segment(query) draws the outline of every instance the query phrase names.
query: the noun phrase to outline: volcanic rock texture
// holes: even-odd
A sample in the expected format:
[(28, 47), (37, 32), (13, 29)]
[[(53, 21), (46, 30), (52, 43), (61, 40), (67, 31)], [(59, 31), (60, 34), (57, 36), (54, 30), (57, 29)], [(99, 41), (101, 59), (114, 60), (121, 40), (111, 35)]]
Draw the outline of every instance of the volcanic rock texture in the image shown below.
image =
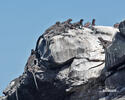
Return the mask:
[(82, 21), (74, 24), (71, 23), (71, 18), (67, 21), (62, 23), (58, 22), (54, 25), (47, 29), (38, 39), (35, 50), (31, 50), (31, 54), (28, 59), (25, 68), (24, 73), (19, 77), (11, 81), (7, 88), (3, 92), (5, 96), (1, 97), (0, 96), (0, 100), (125, 100), (125, 69), (124, 65), (125, 59), (125, 21), (121, 22), (119, 26), (119, 29), (107, 26), (95, 26), (85, 27), (82, 25)]

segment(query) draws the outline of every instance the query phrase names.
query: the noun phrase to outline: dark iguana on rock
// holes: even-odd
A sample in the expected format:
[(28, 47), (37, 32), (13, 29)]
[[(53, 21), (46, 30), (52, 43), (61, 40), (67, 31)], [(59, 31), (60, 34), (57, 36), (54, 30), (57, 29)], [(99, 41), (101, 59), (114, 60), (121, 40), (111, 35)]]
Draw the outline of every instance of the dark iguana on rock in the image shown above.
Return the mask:
[(73, 22), (73, 26), (76, 28), (81, 28), (83, 25), (83, 21), (85, 20), (81, 19), (79, 20), (81, 21), (74, 23)]

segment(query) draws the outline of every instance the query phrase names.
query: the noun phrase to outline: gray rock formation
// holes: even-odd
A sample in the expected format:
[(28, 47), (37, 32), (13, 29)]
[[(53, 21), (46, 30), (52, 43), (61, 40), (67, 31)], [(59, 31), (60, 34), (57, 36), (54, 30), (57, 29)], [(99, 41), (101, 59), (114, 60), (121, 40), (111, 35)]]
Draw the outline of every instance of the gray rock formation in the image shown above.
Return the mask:
[(108, 77), (106, 78), (105, 83), (106, 88), (108, 88), (110, 90), (115, 90), (115, 92), (110, 93), (109, 98), (108, 96), (109, 100), (113, 99), (114, 100), (124, 100), (125, 98), (124, 96), (125, 92), (125, 77), (124, 79), (125, 71), (125, 65), (124, 67), (125, 63), (125, 39), (124, 35), (125, 33), (124, 29), (125, 29), (124, 23), (125, 21), (124, 21), (120, 23), (119, 28), (120, 32), (117, 33), (113, 39), (113, 40), (110, 46), (107, 48), (106, 53), (106, 62), (105, 69)]
[[(32, 50), (31, 54), (29, 58), (25, 67), (24, 73), (19, 77), (10, 82), (8, 86), (4, 91), (5, 96), (0, 98), (0, 100), (117, 100), (122, 94), (123, 96), (121, 98), (124, 98), (124, 85), (125, 81), (123, 78), (124, 74), (124, 70), (118, 70), (119, 66), (114, 72), (110, 67), (117, 65), (117, 58), (121, 58), (124, 54), (124, 38), (119, 34), (119, 30), (115, 28), (111, 27), (103, 26), (93, 26), (89, 28), (73, 26), (73, 24), (68, 20), (62, 23), (61, 22), (57, 23), (45, 31), (45, 33), (38, 39), (35, 51)], [(105, 41), (112, 41), (113, 37), (113, 42), (108, 45), (104, 49), (102, 42), (99, 38)], [(105, 64), (105, 51), (106, 53), (106, 67)], [(117, 39), (118, 36), (121, 39)], [(115, 52), (115, 48), (117, 49)], [(122, 52), (117, 51), (120, 50)], [(114, 60), (115, 56), (116, 59)], [(118, 99), (123, 100), (125, 99)]]

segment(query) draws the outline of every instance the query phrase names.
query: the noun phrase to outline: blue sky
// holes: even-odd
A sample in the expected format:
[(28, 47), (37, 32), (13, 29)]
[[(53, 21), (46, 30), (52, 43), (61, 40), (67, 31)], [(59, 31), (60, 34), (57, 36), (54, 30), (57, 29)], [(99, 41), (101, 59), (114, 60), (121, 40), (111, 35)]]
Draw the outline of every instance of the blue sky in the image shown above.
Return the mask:
[(30, 55), (30, 50), (35, 47), (35, 46), (37, 39), (45, 30), (46, 29), (57, 21), (63, 21), (69, 18), (72, 18), (74, 22), (79, 20), (79, 19), (83, 18), (85, 22), (90, 21), (94, 18), (96, 19), (96, 25), (105, 25), (112, 26), (113, 24), (122, 20), (125, 18), (125, 8), (124, 3), (125, 5), (125, 0), (0, 0), (0, 95), (2, 95), (2, 92), (11, 80), (17, 77), (22, 74), (25, 65), (29, 55)]

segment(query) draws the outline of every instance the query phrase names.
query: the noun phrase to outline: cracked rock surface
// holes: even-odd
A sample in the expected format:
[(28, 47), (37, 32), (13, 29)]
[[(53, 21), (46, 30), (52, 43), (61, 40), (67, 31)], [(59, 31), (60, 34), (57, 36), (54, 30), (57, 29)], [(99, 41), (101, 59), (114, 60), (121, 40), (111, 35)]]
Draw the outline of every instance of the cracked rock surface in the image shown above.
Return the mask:
[[(124, 83), (125, 83), (123, 79), (121, 79), (124, 74), (124, 70), (119, 70), (112, 74), (112, 70), (109, 65), (113, 65), (116, 64), (114, 60), (112, 61), (112, 57), (107, 57), (107, 55), (111, 54), (116, 51), (110, 51), (115, 50), (113, 47), (117, 48), (119, 50), (124, 50), (124, 43), (117, 47), (117, 44), (122, 43), (125, 39), (119, 40), (117, 38), (120, 33), (118, 29), (112, 27), (104, 26), (95, 26), (88, 28), (83, 27), (80, 23), (75, 28), (72, 23), (62, 23), (56, 24), (51, 27), (42, 35), (39, 38), (36, 45), (36, 49), (31, 51), (31, 55), (27, 61), (24, 72), (21, 76), (11, 81), (7, 88), (3, 92), (5, 96), (1, 97), (0, 96), (0, 100), (117, 100), (116, 98), (122, 94), (124, 94)], [(122, 57), (125, 54), (124, 51), (117, 53), (117, 51), (113, 57)], [(104, 45), (109, 41), (108, 47), (104, 48)], [(106, 51), (106, 62), (105, 61), (105, 53)], [(119, 83), (115, 81), (119, 79)], [(111, 42), (113, 37), (113, 42)], [(122, 98), (118, 100), (123, 100)]]

